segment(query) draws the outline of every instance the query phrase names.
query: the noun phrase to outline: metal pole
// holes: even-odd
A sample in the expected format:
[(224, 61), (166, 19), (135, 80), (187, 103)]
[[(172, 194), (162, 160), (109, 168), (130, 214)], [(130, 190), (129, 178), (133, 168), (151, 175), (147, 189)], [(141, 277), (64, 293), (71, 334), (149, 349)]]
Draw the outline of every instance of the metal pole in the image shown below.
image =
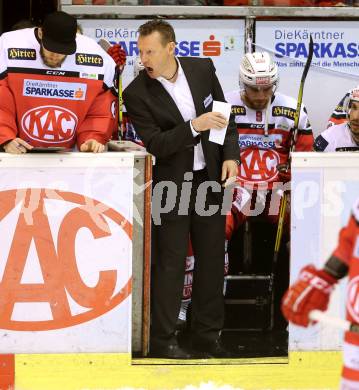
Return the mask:
[(3, 0), (0, 0), (0, 33), (1, 35), (4, 31), (3, 30), (3, 17), (4, 19), (3, 10)]
[(245, 53), (252, 53), (255, 47), (255, 26), (256, 18), (253, 16), (247, 16), (245, 19), (245, 30), (244, 43)]

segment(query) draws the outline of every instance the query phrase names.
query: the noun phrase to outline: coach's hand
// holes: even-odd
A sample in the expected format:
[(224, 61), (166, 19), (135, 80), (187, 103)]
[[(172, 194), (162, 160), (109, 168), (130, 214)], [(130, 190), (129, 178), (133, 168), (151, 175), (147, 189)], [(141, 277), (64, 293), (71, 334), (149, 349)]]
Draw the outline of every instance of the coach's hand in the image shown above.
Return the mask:
[(220, 129), (224, 128), (228, 125), (228, 121), (226, 119), (221, 113), (217, 112), (209, 112), (203, 114), (196, 118), (192, 120), (192, 125), (195, 131), (199, 132), (206, 131), (210, 129)]
[(221, 176), (222, 186), (225, 187), (235, 182), (236, 180), (237, 175), (238, 171), (238, 165), (236, 161), (234, 160), (227, 160), (223, 162), (222, 167), (222, 172)]

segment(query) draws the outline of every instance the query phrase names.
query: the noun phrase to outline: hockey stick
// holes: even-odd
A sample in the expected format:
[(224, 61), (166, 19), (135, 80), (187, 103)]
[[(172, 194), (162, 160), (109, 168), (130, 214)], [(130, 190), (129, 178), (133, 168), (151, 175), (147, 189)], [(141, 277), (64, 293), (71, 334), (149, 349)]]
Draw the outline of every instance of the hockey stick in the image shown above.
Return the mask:
[(119, 127), (120, 125), (119, 134), (120, 132), (119, 137), (121, 139), (123, 139), (124, 134), (123, 117), (123, 93), (122, 76), (122, 72), (123, 71), (119, 72), (118, 80), (119, 90), (118, 96), (119, 112)]
[[(123, 73), (124, 66), (120, 67), (116, 66), (116, 73), (118, 73), (118, 108), (119, 112), (118, 113), (119, 134), (119, 139), (122, 139), (123, 133), (123, 101), (122, 95), (123, 91), (122, 80), (122, 71)], [(98, 43), (101, 47), (102, 49), (108, 53), (108, 51), (112, 46), (110, 42), (109, 42), (105, 39), (101, 38)]]
[[(284, 223), (286, 212), (288, 194), (285, 190), (281, 199), (275, 244), (272, 264), (269, 285), (269, 293), (271, 297), (271, 310), (270, 329), (273, 329), (274, 319), (274, 273), (278, 261), (279, 251), (281, 243)], [(300, 115), (303, 97), (304, 85), (312, 61), (314, 45), (312, 37), (310, 36), (308, 55), (307, 60), (302, 75), (299, 88), (293, 128), (291, 134), (289, 153), (287, 164), (283, 164), (282, 171), (288, 171), (291, 160), (291, 155), (294, 150), (297, 137)], [(277, 170), (280, 170), (279, 165)]]
[(327, 325), (333, 327), (344, 330), (345, 331), (349, 331), (357, 333), (359, 333), (359, 325), (348, 321), (341, 318), (331, 316), (322, 311), (318, 310), (312, 310), (309, 314), (309, 319), (312, 321), (316, 321)]

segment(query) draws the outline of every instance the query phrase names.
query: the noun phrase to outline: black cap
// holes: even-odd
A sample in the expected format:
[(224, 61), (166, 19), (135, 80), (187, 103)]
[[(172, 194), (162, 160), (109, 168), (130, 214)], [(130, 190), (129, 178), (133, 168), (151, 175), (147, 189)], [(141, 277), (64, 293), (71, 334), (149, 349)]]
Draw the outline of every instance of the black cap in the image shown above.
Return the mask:
[(76, 53), (76, 42), (77, 22), (75, 18), (65, 12), (59, 11), (46, 15), (42, 27), (42, 43), (45, 49), (54, 53), (70, 55)]

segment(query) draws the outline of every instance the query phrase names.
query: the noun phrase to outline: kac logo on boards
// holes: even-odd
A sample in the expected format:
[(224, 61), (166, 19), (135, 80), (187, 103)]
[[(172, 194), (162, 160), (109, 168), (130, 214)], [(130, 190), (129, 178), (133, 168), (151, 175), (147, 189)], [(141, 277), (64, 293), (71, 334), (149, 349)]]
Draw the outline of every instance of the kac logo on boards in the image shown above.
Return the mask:
[[(124, 233), (126, 240), (132, 240), (132, 225), (120, 213), (98, 201), (76, 193), (49, 189), (34, 188), (28, 189), (8, 190), (0, 192), (0, 224), (4, 224), (11, 213), (15, 213), (16, 224), (8, 253), (2, 248), (1, 260), (6, 264), (0, 277), (0, 328), (21, 331), (44, 331), (63, 328), (80, 324), (94, 319), (110, 311), (126, 299), (131, 294), (131, 278), (120, 279), (118, 274), (121, 270), (121, 262), (114, 258), (112, 267), (102, 264), (109, 255), (107, 239), (111, 238), (115, 231)], [(88, 245), (97, 240), (102, 244), (95, 250), (97, 266), (80, 263), (76, 255), (79, 245)], [(22, 281), (29, 256), (34, 253), (35, 248), (43, 283)], [(61, 217), (58, 229), (54, 228), (53, 221), (46, 211), (46, 202), (55, 200), (64, 203), (65, 207)], [(45, 303), (49, 309), (37, 314), (38, 320), (29, 320), (26, 315), (16, 309), (18, 304), (32, 304)], [(80, 232), (85, 230), (91, 237), (91, 242), (87, 239), (81, 241)], [(75, 312), (73, 302), (82, 309)], [(92, 278), (97, 277), (89, 283), (89, 274)]]

